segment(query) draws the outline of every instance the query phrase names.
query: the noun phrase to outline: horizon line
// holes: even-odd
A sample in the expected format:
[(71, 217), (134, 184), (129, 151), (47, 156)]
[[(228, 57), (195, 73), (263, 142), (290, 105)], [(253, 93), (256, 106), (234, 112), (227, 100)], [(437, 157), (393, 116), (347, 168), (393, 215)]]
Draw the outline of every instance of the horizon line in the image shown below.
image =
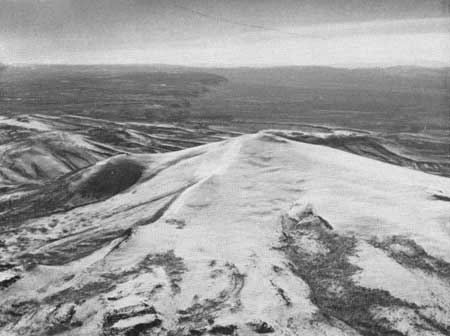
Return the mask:
[(450, 63), (446, 64), (438, 62), (434, 66), (431, 61), (429, 65), (407, 64), (386, 65), (378, 64), (365, 63), (352, 65), (336, 64), (331, 64), (327, 65), (321, 64), (285, 64), (273, 65), (265, 64), (243, 65), (238, 65), (220, 64), (216, 65), (204, 64), (191, 65), (164, 63), (46, 63), (42, 62), (34, 63), (21, 62), (5, 63), (0, 62), (0, 65), (9, 66), (88, 66), (152, 66), (186, 68), (224, 68), (228, 69), (251, 68), (258, 68), (262, 69), (267, 68), (290, 68), (294, 67), (303, 68), (325, 68), (348, 69), (360, 69), (369, 68), (373, 69), (377, 68), (381, 69), (394, 68), (414, 68), (437, 69), (443, 69), (450, 68)]

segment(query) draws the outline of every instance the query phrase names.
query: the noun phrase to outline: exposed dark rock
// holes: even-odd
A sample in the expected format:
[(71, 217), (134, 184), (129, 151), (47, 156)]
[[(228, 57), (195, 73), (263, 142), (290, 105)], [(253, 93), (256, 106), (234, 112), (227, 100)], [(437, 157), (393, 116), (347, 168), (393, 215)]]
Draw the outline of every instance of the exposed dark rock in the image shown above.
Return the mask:
[(156, 319), (151, 322), (138, 324), (134, 326), (125, 332), (124, 336), (138, 336), (147, 331), (156, 327), (158, 327), (162, 324), (162, 320), (156, 318)]
[[(103, 327), (103, 334), (106, 336), (113, 336), (117, 335), (126, 336), (138, 336), (154, 328), (161, 326), (163, 321), (160, 319), (158, 314), (154, 307), (149, 306), (145, 304), (126, 307), (107, 313), (104, 318)], [(149, 322), (138, 323), (128, 327), (118, 328), (114, 326), (117, 322), (138, 316), (149, 316)]]
[(237, 326), (231, 324), (229, 325), (224, 326), (220, 325), (216, 325), (212, 327), (209, 331), (210, 334), (217, 335), (233, 335), (235, 331), (237, 328)]
[(204, 334), (205, 334), (206, 330), (206, 328), (202, 328), (204, 329), (191, 329), (189, 330), (189, 334), (193, 336), (200, 336)]
[(40, 305), (40, 303), (36, 300), (26, 300), (28, 301), (17, 302), (10, 304), (12, 305), (7, 305), (0, 307), (0, 327), (9, 323), (15, 323), (20, 320), (23, 316), (34, 313), (36, 312)]
[(186, 224), (185, 220), (181, 219), (177, 219), (171, 218), (166, 220), (166, 223), (170, 225), (174, 225), (177, 229), (181, 229), (185, 227), (186, 225)]
[(437, 200), (443, 201), (447, 201), (450, 202), (450, 196), (447, 196), (443, 194), (433, 194), (432, 197)]
[(178, 293), (180, 289), (179, 284), (181, 282), (183, 273), (186, 271), (186, 267), (184, 263), (182, 258), (178, 257), (174, 254), (173, 249), (163, 254), (148, 255), (140, 264), (140, 267), (148, 268), (154, 266), (162, 266), (165, 270), (168, 277), (170, 278), (171, 288), (174, 294)]
[(393, 236), (382, 240), (374, 238), (368, 241), (372, 246), (379, 248), (387, 252), (389, 256), (398, 262), (398, 263), (407, 268), (416, 268), (435, 275), (450, 283), (450, 264), (443, 260), (430, 255), (418, 244), (414, 240), (399, 236)]
[(290, 299), (285, 292), (284, 289), (278, 286), (272, 281), (271, 282), (272, 286), (275, 288), (278, 294), (283, 300), (285, 302), (286, 306), (290, 306), (292, 304)]
[(257, 333), (262, 334), (272, 333), (275, 331), (273, 327), (268, 324), (267, 322), (263, 321), (257, 321), (255, 322), (250, 322), (246, 324), (251, 328), (251, 329)]
[(106, 314), (104, 318), (103, 327), (110, 327), (119, 321), (131, 317), (144, 315), (151, 314), (158, 314), (154, 307), (141, 304), (143, 305), (138, 305), (134, 306), (126, 307), (122, 309), (113, 311)]
[(0, 289), (3, 289), (8, 287), (20, 279), (20, 275), (15, 275), (0, 281)]

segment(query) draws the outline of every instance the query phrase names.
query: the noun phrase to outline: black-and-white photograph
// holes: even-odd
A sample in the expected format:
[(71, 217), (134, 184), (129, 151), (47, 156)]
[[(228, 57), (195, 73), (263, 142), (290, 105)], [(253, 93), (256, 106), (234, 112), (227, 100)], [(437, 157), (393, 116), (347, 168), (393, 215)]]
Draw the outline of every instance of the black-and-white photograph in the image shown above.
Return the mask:
[(0, 0), (0, 336), (450, 336), (450, 0)]

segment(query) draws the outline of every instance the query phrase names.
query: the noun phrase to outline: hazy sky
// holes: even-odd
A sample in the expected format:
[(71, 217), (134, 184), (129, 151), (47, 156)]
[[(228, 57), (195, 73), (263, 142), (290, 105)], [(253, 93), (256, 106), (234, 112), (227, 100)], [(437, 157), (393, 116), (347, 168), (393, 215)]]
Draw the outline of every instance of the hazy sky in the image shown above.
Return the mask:
[(448, 8), (449, 0), (86, 0), (0, 0), (0, 62), (11, 63), (160, 63), (194, 65), (340, 65), (344, 66), (409, 64), (422, 65), (450, 65), (450, 48)]

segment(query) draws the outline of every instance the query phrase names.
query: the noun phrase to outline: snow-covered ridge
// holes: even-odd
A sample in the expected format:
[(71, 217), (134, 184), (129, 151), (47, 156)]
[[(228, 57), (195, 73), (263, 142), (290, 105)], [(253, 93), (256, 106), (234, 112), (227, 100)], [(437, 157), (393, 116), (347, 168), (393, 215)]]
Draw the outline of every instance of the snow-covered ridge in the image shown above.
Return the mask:
[[(297, 141), (328, 146), (381, 161), (386, 162), (443, 176), (450, 177), (450, 162), (447, 160), (433, 160), (409, 153), (405, 153), (405, 148), (400, 147), (398, 142), (393, 141), (374, 132), (355, 130), (334, 129), (330, 128), (324, 128), (320, 131), (307, 132), (305, 131), (288, 131), (278, 130), (264, 131), (278, 136)], [(414, 139), (420, 143), (420, 136), (415, 135)]]
[[(449, 242), (450, 180), (363, 157), (328, 147), (289, 140), (268, 131), (180, 151), (163, 154), (120, 155), (68, 176), (55, 199), (69, 195), (74, 207), (54, 209), (38, 218), (2, 228), (0, 269), (2, 289), (0, 300), (0, 335), (140, 335), (256, 335), (264, 333), (276, 335), (387, 335), (446, 335), (450, 324), (450, 246)], [(113, 185), (127, 180), (122, 189), (110, 190), (105, 178)], [(3, 219), (9, 209), (3, 208)]]
[(37, 114), (10, 118), (0, 118), (0, 190), (14, 189), (16, 186), (41, 184), (47, 181), (79, 170), (92, 165), (111, 156), (127, 153), (153, 153), (179, 150), (184, 148), (196, 146), (215, 141), (219, 141), (229, 137), (229, 133), (218, 131), (213, 131), (207, 128), (201, 129), (191, 129), (179, 126), (157, 123), (117, 122), (78, 116), (46, 116)]
[[(32, 186), (42, 184), (49, 180), (80, 170), (106, 158), (120, 154), (154, 153), (179, 150), (225, 139), (239, 135), (239, 133), (201, 126), (192, 128), (183, 126), (157, 123), (123, 122), (105, 120), (79, 116), (46, 116), (37, 114), (32, 115), (0, 119), (0, 190), (11, 190), (22, 185)], [(308, 128), (314, 131), (284, 131), (278, 130), (264, 131), (265, 134), (270, 134), (296, 141), (324, 145), (382, 161), (444, 176), (450, 176), (450, 163), (442, 157), (423, 157), (418, 153), (410, 153), (396, 142), (376, 133), (357, 130), (334, 129), (323, 126), (312, 125)], [(423, 146), (422, 142), (432, 151), (433, 146), (443, 146), (441, 139), (425, 139), (415, 136), (404, 141), (417, 142), (417, 147)]]

